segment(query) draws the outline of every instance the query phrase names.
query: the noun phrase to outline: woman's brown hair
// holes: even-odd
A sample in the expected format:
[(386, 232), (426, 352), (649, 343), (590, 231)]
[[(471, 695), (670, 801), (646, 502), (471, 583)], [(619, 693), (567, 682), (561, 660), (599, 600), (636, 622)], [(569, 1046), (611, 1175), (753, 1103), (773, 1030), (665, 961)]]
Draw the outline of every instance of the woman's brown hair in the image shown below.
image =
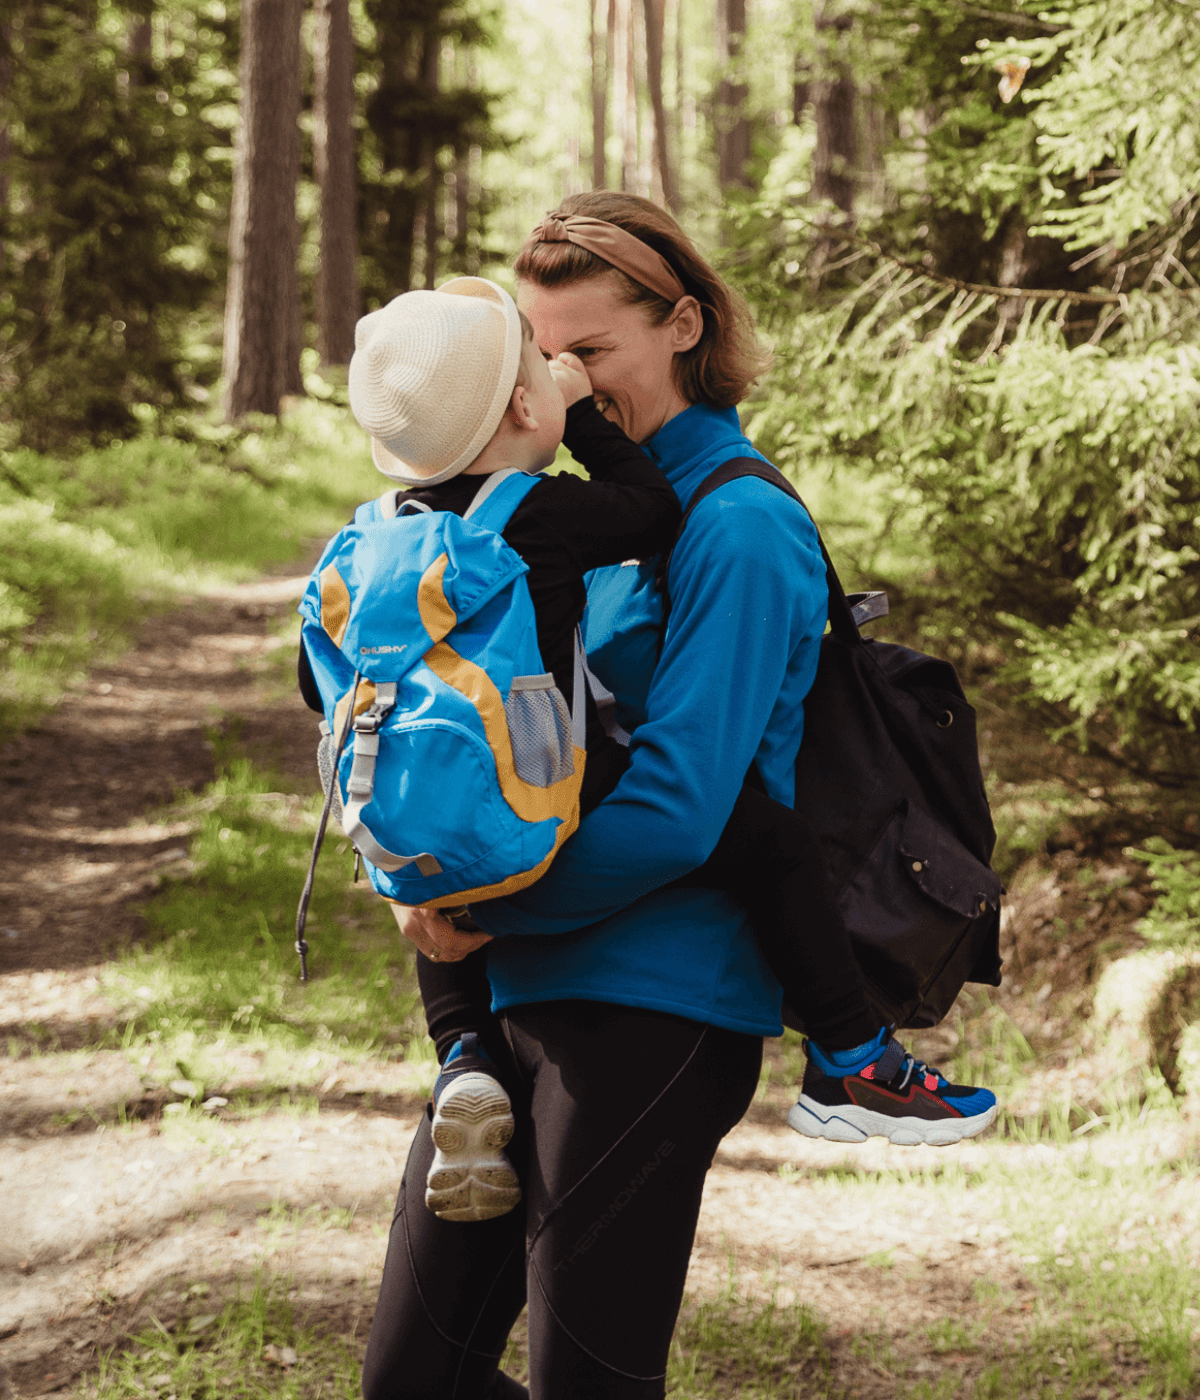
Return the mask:
[[(695, 347), (676, 356), (675, 368), (678, 390), (688, 402), (702, 402), (718, 408), (732, 407), (745, 397), (753, 381), (767, 369), (771, 357), (759, 343), (750, 311), (743, 297), (726, 284), (699, 253), (675, 220), (655, 204), (639, 196), (609, 191), (595, 191), (573, 195), (564, 200), (548, 218), (590, 217), (614, 224), (641, 240), (665, 258), (681, 281), (686, 293), (695, 297), (703, 311), (703, 332)], [(580, 282), (607, 273), (620, 281), (625, 303), (645, 307), (653, 324), (662, 325), (673, 312), (673, 304), (587, 250), (569, 242), (529, 242), (521, 248), (513, 266), (517, 277), (547, 288)]]

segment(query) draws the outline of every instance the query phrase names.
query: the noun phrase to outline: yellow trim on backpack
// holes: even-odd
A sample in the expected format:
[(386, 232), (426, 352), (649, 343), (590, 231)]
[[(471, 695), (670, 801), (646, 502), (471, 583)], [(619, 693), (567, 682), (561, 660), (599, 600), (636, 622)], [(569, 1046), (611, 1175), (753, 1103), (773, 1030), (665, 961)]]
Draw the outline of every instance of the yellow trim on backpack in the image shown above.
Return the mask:
[(531, 870), (514, 875), (501, 882), (489, 886), (461, 891), (426, 902), (425, 907), (436, 908), (450, 907), (465, 903), (503, 897), (517, 892), (536, 882), (546, 872), (565, 840), (574, 833), (578, 825), (578, 807), (576, 803), (574, 815), (568, 820), (562, 822), (556, 830), (554, 847), (541, 862)]
[[(545, 874), (565, 840), (574, 833), (578, 825), (578, 806), (571, 818), (560, 823), (555, 833), (555, 844), (546, 857), (530, 870), (518, 873), (493, 885), (460, 891), (425, 901), (420, 907), (439, 909), (458, 906), (465, 903), (503, 897), (517, 892), (533, 884)], [(411, 907), (392, 897), (384, 895), (385, 901), (401, 907)]]
[(424, 572), (417, 590), (417, 601), (420, 618), (433, 643), (439, 643), (457, 623), (457, 615), (445, 597), (443, 580), (449, 557), (443, 552)]
[(586, 759), (585, 749), (574, 747), (574, 773), (547, 787), (540, 787), (527, 783), (517, 775), (503, 701), (497, 688), (485, 670), (462, 657), (445, 642), (440, 642), (426, 653), (424, 661), (433, 673), (471, 702), (483, 723), (486, 739), (495, 761), (500, 789), (508, 805), (520, 819), (532, 823), (555, 817), (562, 823), (577, 819), (579, 791)]
[(350, 597), (348, 588), (335, 566), (331, 563), (320, 573), (321, 618), (322, 624), (336, 646), (340, 646), (346, 632), (350, 616)]

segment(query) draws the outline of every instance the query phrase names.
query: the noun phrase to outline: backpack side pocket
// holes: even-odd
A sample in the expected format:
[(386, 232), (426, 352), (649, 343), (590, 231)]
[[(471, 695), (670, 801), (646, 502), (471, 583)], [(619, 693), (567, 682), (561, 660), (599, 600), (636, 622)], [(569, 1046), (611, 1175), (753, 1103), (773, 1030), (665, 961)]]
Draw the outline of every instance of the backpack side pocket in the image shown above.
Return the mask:
[(515, 771), (523, 781), (534, 786), (546, 788), (574, 774), (575, 770), (571, 717), (564, 698), (555, 684), (553, 674), (514, 676), (504, 708), (511, 743)]

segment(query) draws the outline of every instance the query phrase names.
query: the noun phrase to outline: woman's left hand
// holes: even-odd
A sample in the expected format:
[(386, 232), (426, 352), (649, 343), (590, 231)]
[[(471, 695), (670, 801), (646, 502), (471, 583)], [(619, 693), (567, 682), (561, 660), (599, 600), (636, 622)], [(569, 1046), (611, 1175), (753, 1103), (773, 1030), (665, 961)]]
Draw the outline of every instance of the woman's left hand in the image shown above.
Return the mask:
[(458, 962), (491, 940), (491, 936), (483, 932), (471, 933), (460, 932), (436, 910), (421, 906), (406, 906), (388, 903), (400, 931), (422, 953), (435, 962)]

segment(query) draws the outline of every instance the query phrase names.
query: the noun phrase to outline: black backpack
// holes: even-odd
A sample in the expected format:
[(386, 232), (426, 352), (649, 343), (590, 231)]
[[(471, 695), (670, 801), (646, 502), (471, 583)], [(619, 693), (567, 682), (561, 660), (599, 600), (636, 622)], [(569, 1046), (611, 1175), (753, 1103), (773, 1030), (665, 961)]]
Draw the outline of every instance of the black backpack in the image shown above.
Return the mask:
[[(1002, 883), (989, 865), (995, 838), (978, 757), (974, 714), (951, 663), (860, 635), (859, 625), (888, 611), (883, 593), (846, 595), (822, 542), (829, 593), (829, 630), (823, 638), (815, 682), (805, 701), (804, 735), (796, 765), (795, 805), (817, 830), (826, 856), (831, 883), (850, 933), (871, 1002), (889, 1025), (918, 1028), (935, 1025), (948, 1013), (965, 981), (1000, 985), (999, 926)], [(778, 470), (756, 459), (732, 459), (713, 471), (693, 494), (674, 541), (701, 500), (733, 479), (754, 476), (803, 501)], [(660, 570), (666, 612), (670, 607), (666, 581), (673, 545)], [(784, 1004), (784, 1023), (804, 1029), (794, 1011)]]

